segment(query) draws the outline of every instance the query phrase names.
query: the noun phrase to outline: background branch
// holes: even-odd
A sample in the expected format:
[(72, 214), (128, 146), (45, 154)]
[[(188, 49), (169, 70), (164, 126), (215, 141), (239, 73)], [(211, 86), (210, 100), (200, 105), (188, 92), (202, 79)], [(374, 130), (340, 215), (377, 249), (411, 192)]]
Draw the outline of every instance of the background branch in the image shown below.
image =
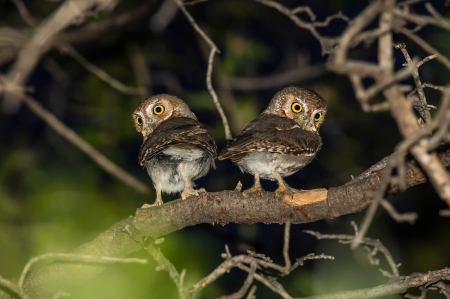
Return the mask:
[(114, 163), (107, 158), (83, 139), (71, 129), (69, 128), (52, 114), (32, 98), (20, 92), (10, 90), (10, 93), (14, 95), (17, 98), (22, 100), (29, 108), (52, 128), (56, 132), (77, 147), (83, 152), (104, 170), (121, 181), (137, 191), (145, 194), (149, 193), (150, 190), (148, 186), (137, 179)]

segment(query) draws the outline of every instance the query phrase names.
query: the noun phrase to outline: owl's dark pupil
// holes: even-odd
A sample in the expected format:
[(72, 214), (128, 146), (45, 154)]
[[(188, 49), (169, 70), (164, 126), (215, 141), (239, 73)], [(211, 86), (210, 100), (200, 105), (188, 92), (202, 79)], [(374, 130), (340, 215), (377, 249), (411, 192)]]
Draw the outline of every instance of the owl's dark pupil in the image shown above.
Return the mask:
[(137, 122), (140, 126), (142, 124), (142, 120), (139, 116), (137, 119)]
[(297, 112), (300, 108), (299, 105), (295, 105), (294, 108)]
[(156, 107), (155, 110), (156, 113), (161, 113), (162, 112), (162, 108), (160, 107)]
[(317, 120), (320, 119), (321, 115), (320, 113), (319, 113), (315, 115), (315, 119)]

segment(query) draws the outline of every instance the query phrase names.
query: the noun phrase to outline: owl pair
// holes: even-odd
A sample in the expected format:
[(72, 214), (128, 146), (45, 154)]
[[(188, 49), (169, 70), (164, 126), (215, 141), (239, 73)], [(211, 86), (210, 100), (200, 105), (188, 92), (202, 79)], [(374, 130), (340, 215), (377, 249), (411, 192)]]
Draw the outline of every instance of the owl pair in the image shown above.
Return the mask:
[[(282, 178), (291, 175), (310, 163), (322, 145), (318, 130), (324, 121), (327, 105), (323, 98), (310, 89), (291, 86), (280, 91), (273, 97), (265, 111), (257, 118), (245, 126), (237, 136), (226, 144), (219, 156), (219, 160), (230, 159), (237, 164), (241, 171), (252, 174), (255, 178), (254, 187), (244, 191), (244, 195), (263, 192), (259, 179), (277, 180), (279, 188), (274, 192), (291, 194), (297, 190), (290, 188)], [(136, 130), (142, 134), (144, 139), (139, 155), (139, 164), (145, 167), (154, 184), (157, 194), (155, 205), (162, 205), (161, 193), (181, 193), (182, 200), (199, 192), (193, 188), (193, 181), (206, 175), (211, 167), (215, 167), (214, 161), (217, 156), (217, 147), (212, 137), (191, 111), (185, 102), (172, 95), (162, 94), (151, 97), (140, 104), (132, 115)]]

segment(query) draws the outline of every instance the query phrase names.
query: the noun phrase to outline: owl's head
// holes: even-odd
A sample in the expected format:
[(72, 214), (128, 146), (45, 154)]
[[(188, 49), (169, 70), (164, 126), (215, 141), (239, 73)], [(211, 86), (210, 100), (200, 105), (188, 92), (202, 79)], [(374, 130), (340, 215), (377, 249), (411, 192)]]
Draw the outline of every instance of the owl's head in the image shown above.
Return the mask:
[(143, 135), (144, 139), (153, 132), (160, 123), (170, 118), (177, 117), (185, 117), (195, 119), (197, 119), (193, 112), (189, 108), (187, 104), (179, 98), (175, 96), (167, 94), (158, 94), (160, 95), (155, 95), (145, 100), (136, 108), (132, 114), (132, 117), (135, 129)]
[(267, 109), (262, 114), (274, 114), (282, 117), (286, 117), (292, 119), (297, 122), (302, 129), (308, 131), (317, 132), (321, 125), (323, 124), (327, 110), (327, 105), (324, 99), (314, 91), (310, 89), (294, 86), (289, 86), (276, 93), (270, 102)]

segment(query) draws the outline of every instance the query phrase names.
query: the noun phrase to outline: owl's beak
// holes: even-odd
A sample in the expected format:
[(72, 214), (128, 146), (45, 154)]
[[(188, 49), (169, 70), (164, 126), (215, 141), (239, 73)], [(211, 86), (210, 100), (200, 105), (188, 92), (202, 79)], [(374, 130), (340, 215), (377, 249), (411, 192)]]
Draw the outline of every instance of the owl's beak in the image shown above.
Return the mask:
[(147, 125), (150, 131), (151, 134), (154, 130), (155, 128), (155, 123), (149, 122), (148, 121)]
[(305, 130), (308, 125), (310, 121), (311, 120), (307, 119), (305, 120), (301, 120), (299, 124), (302, 130)]

